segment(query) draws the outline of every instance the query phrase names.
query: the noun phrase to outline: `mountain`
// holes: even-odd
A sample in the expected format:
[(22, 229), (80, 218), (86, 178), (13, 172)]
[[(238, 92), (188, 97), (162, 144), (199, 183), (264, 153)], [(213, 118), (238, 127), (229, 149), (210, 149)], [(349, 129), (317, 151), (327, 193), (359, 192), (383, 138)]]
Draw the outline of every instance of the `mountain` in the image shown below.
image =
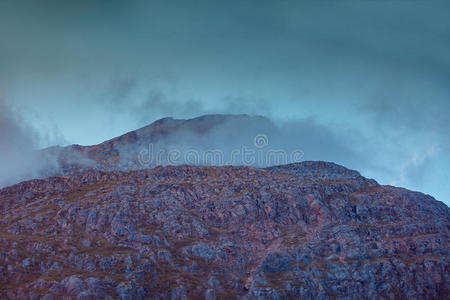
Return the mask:
[[(269, 119), (260, 116), (238, 115), (206, 115), (191, 119), (182, 119), (164, 118), (156, 121), (149, 125), (97, 145), (89, 146), (72, 145), (65, 147), (50, 147), (40, 152), (40, 160), (47, 162), (41, 170), (40, 178), (55, 175), (66, 175), (93, 169), (105, 171), (122, 170), (136, 170), (163, 165), (183, 164), (188, 162), (183, 155), (175, 162), (168, 161), (170, 158), (168, 153), (171, 149), (180, 150), (184, 153), (195, 150), (199, 157), (193, 163), (199, 165), (205, 164), (212, 165), (237, 164), (242, 164), (242, 161), (229, 161), (231, 150), (238, 149), (246, 143), (249, 147), (254, 147), (253, 140), (258, 133), (277, 132), (277, 129)], [(223, 153), (221, 160), (212, 163), (204, 160), (202, 154), (208, 149), (220, 149)], [(147, 156), (144, 161), (139, 160), (139, 153), (143, 153)], [(153, 157), (148, 157), (150, 153)]]
[[(89, 170), (63, 176), (27, 181), (0, 190), (0, 299), (309, 299), (446, 299), (449, 294), (449, 238), (450, 216), (448, 207), (429, 196), (397, 187), (379, 185), (373, 180), (363, 177), (357, 172), (329, 162), (304, 162), (261, 169), (252, 167), (220, 166), (170, 166), (130, 171), (111, 171)], [(184, 122), (169, 119), (94, 147), (79, 148), (80, 153), (85, 153), (101, 167), (117, 160), (110, 156), (121, 143), (135, 143), (143, 136), (163, 136)], [(196, 126), (194, 130), (211, 130), (209, 126)]]

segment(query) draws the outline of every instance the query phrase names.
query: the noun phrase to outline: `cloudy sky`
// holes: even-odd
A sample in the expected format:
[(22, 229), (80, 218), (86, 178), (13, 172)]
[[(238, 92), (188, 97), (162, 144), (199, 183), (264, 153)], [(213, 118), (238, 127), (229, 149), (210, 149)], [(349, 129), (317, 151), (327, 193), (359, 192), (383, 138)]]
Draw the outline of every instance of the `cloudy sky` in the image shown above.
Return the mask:
[(43, 147), (55, 144), (94, 144), (145, 125), (164, 116), (186, 118), (211, 113), (247, 113), (267, 116), (280, 126), (301, 127), (301, 135), (293, 136), (305, 153), (305, 158), (332, 160), (358, 170), (384, 184), (393, 184), (428, 193), (449, 204), (450, 200), (449, 176), (450, 158), (450, 1), (245, 1), (20, 1), (0, 0), (0, 144), (0, 150), (14, 152), (14, 148)]

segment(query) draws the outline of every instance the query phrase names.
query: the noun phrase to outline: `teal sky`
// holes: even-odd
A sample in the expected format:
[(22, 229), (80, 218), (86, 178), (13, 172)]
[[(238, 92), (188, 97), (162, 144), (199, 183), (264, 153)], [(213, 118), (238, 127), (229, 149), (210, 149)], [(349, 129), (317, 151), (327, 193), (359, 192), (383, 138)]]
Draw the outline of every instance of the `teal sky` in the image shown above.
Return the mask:
[[(356, 169), (384, 184), (393, 184), (428, 193), (449, 204), (450, 90), (450, 6), (448, 1), (260, 1), (151, 1), (7, 1), (0, 1), (0, 91), (3, 104), (0, 122), (16, 122), (16, 126), (3, 126), (0, 137), (3, 147), (8, 143), (6, 138), (14, 135), (8, 128), (32, 135), (33, 147), (43, 147), (55, 144), (94, 144), (148, 124), (157, 119), (168, 116), (187, 118), (209, 113), (244, 113), (265, 115), (281, 125), (287, 122), (299, 122), (310, 129), (309, 133), (297, 137), (300, 148), (315, 149), (312, 145), (321, 139), (331, 138), (327, 152), (305, 153), (306, 158), (333, 160)], [(340, 161), (335, 149), (349, 149), (345, 161)]]

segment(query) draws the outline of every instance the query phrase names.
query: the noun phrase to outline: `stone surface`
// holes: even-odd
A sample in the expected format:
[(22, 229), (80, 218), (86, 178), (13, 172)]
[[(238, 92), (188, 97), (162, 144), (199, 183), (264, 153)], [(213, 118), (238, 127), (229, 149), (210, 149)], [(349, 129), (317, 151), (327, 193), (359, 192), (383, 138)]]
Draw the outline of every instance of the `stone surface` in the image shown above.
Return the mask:
[(248, 167), (196, 167), (188, 166), (164, 167), (128, 172), (90, 170), (82, 173), (25, 182), (0, 190), (0, 299), (150, 299), (224, 299), (291, 299), (295, 298), (342, 299), (382, 299), (386, 298), (445, 299), (449, 294), (449, 207), (427, 195), (377, 183), (339, 165), (323, 162), (305, 162), (297, 164), (260, 169)]

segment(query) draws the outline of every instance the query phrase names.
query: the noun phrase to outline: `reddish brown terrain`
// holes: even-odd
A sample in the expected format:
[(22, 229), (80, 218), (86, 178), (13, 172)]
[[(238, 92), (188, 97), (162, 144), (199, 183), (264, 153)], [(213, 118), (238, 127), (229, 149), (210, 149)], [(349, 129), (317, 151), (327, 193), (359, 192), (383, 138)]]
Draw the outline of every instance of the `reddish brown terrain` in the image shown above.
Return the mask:
[(449, 249), (448, 242), (450, 223), (449, 207), (427, 195), (390, 186), (383, 186), (339, 165), (323, 162), (305, 162), (265, 169), (246, 167), (198, 167), (188, 166), (164, 167), (126, 172), (89, 170), (78, 174), (28, 181), (0, 190), (0, 299), (8, 299), (306, 299), (446, 299), (449, 294)]

